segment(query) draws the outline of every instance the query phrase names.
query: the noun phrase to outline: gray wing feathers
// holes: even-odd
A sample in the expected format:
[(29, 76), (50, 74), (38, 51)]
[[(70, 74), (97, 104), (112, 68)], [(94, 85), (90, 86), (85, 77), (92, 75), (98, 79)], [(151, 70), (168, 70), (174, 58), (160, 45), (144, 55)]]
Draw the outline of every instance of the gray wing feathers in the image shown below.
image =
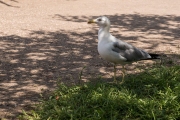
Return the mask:
[(114, 42), (112, 50), (115, 52), (119, 53), (119, 54), (127, 59), (127, 61), (137, 61), (142, 59), (151, 58), (149, 54), (146, 52), (137, 48), (136, 48), (133, 46), (125, 42), (119, 40), (118, 42)]

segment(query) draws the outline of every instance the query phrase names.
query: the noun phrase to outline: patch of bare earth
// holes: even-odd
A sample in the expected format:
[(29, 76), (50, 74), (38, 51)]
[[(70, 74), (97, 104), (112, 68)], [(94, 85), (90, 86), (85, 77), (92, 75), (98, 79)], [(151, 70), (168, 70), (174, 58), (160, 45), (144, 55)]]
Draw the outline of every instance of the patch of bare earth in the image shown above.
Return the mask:
[[(130, 43), (149, 52), (162, 53), (168, 54), (168, 61), (179, 63), (180, 45), (180, 6), (179, 8), (180, 1), (176, 0), (159, 0), (154, 2), (150, 1), (138, 0), (135, 1), (129, 0), (122, 1), (118, 0), (106, 0), (102, 1), (92, 0), (38, 0), (26, 0), (22, 1), (18, 0), (0, 0), (0, 13), (1, 17), (0, 22), (0, 101), (0, 118), (10, 119), (15, 120), (22, 109), (29, 110), (33, 104), (38, 103), (40, 97), (40, 93), (47, 91), (52, 91), (56, 86), (56, 82), (59, 81), (69, 84), (79, 83), (79, 73), (84, 66), (86, 66), (83, 72), (82, 79), (84, 81), (89, 81), (99, 76), (102, 76), (104, 80), (112, 81), (113, 69), (112, 65), (101, 59), (97, 51), (97, 25), (89, 25), (86, 23), (88, 19), (97, 17), (105, 14), (111, 21), (112, 25), (111, 33), (118, 38)], [(135, 74), (144, 66), (151, 65), (152, 62), (142, 62), (126, 66), (128, 74)], [(117, 69), (121, 70), (120, 64)], [(118, 74), (120, 77), (121, 73), (119, 70)]]

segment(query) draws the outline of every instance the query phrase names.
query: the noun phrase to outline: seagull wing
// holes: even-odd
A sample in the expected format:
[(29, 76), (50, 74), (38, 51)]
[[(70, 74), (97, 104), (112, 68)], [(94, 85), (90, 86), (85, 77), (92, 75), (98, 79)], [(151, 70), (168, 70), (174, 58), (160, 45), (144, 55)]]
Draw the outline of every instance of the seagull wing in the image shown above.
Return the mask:
[(119, 54), (127, 59), (127, 61), (132, 62), (132, 61), (136, 61), (144, 59), (151, 58), (151, 56), (146, 52), (131, 45), (123, 41), (117, 39), (116, 42), (113, 43), (112, 51), (119, 53)]

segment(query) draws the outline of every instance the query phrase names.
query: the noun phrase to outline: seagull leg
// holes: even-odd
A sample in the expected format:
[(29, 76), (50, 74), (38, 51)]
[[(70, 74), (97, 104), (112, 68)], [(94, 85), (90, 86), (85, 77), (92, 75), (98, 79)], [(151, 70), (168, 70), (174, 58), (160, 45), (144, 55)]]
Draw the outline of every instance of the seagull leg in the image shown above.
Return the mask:
[(116, 82), (116, 64), (114, 64), (114, 82)]
[(122, 79), (121, 83), (125, 82), (124, 81), (125, 73), (125, 68), (123, 64), (122, 66)]

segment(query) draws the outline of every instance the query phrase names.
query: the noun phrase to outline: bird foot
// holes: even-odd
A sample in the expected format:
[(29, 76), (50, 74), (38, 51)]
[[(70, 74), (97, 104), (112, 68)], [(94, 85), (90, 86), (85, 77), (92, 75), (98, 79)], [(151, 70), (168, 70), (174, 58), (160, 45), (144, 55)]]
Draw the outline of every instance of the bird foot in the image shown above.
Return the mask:
[(113, 83), (117, 83), (116, 84), (118, 83), (116, 79), (115, 80), (114, 78)]
[(113, 83), (119, 84), (123, 84), (124, 82), (124, 78), (120, 81), (119, 81), (116, 79), (113, 80)]

